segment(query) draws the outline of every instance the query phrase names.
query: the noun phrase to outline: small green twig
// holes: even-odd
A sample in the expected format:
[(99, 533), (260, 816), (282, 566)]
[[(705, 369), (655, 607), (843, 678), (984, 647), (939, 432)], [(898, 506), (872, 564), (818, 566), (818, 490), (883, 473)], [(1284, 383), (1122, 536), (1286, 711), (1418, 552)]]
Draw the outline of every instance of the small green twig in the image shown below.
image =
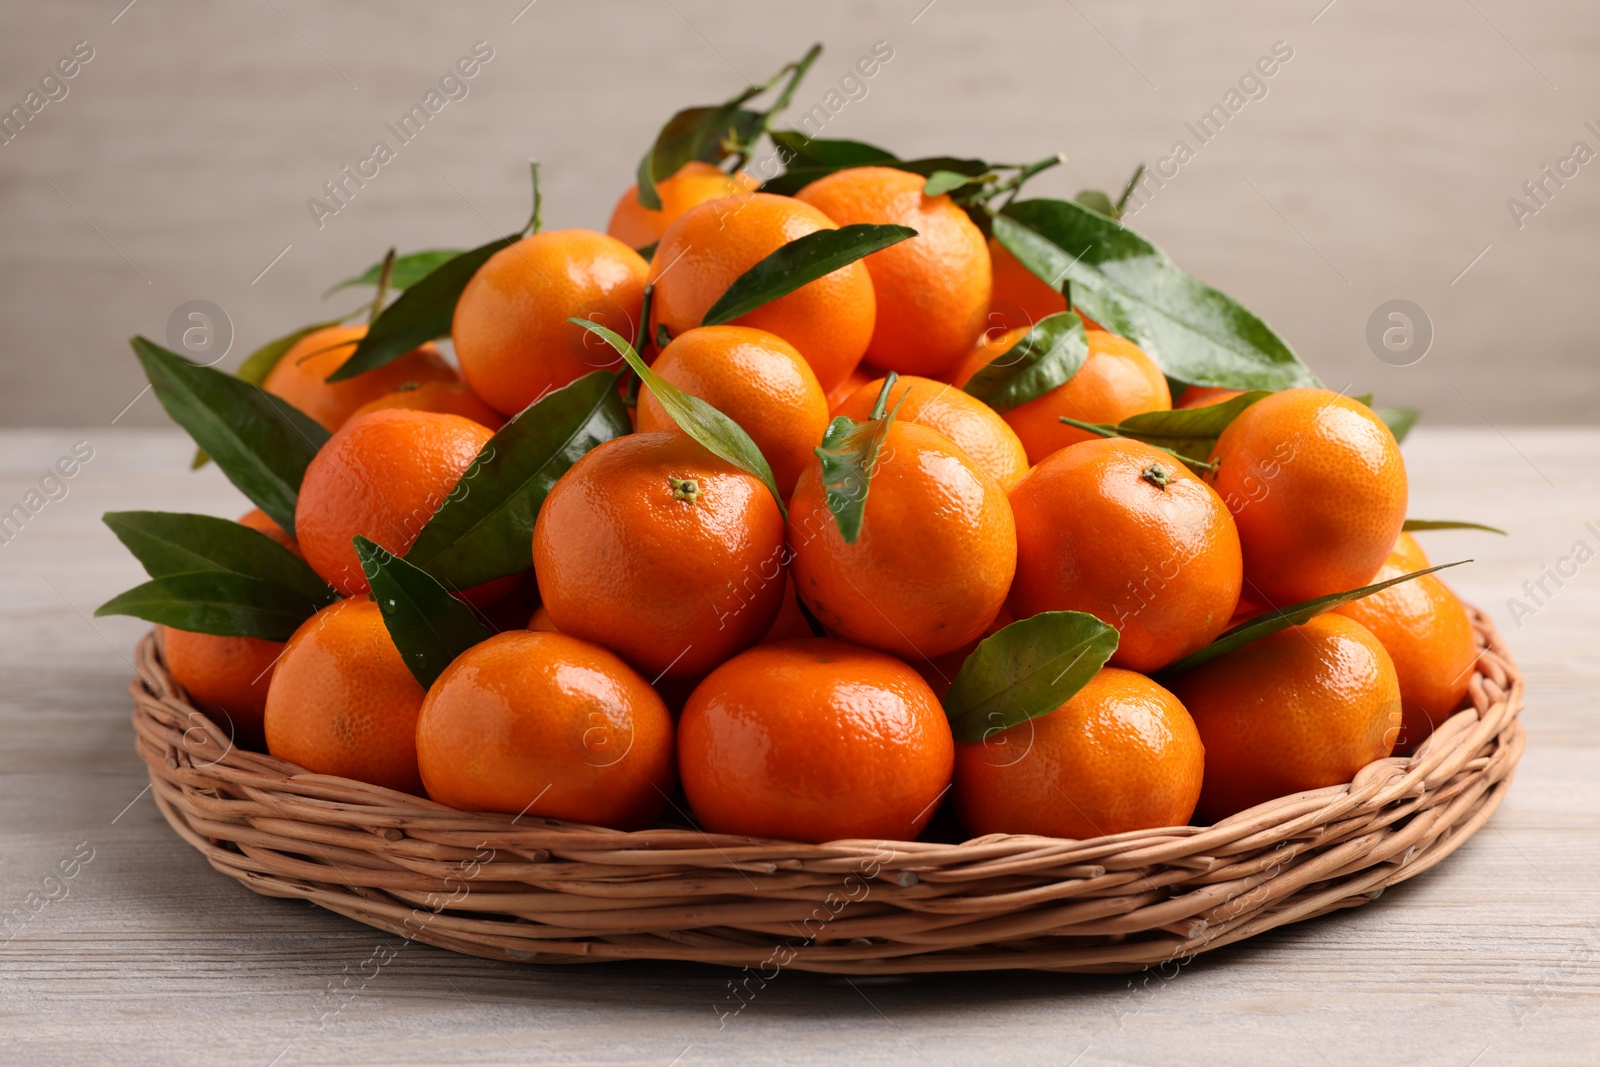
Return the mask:
[(396, 247), (391, 247), (386, 254), (382, 264), (376, 286), (376, 291), (369, 315), (369, 325), (376, 320), (383, 310), (391, 282), (391, 277), (396, 255)]
[(1118, 219), (1122, 216), (1126, 204), (1146, 169), (1145, 164), (1141, 162), (1137, 167), (1125, 185), (1120, 195), (1115, 202), (1114, 206)]
[(535, 159), (530, 159), (533, 201), (532, 206), (532, 212), (528, 223), (522, 234), (536, 234), (540, 231), (542, 223), (542, 197), (540, 181), (540, 163)]
[[(1078, 420), (1065, 416), (1058, 416), (1060, 422), (1105, 438), (1135, 440), (1139, 439), (1118, 432), (1115, 428)], [(1154, 444), (1150, 442), (1140, 442), (1170, 455), (1179, 461), (1199, 472), (1207, 472), (1217, 469), (1217, 464), (1192, 458), (1168, 447)]]

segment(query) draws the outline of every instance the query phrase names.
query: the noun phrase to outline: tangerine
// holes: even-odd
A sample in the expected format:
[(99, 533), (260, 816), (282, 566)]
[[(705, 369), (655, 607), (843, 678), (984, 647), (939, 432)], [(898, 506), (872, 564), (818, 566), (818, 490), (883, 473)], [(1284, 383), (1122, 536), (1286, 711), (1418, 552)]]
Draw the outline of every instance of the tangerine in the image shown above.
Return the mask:
[(458, 380), (450, 382), (430, 382), (411, 387), (405, 387), (368, 402), (357, 409), (354, 415), (362, 415), (374, 410), (405, 409), (456, 415), (469, 419), (493, 430), (498, 430), (506, 421), (505, 417), (491, 408), (479, 398), (465, 381)]
[(1347, 616), (1327, 613), (1257, 640), (1177, 675), (1168, 685), (1193, 717), (1205, 749), (1205, 776), (1197, 811), (1202, 822), (1213, 822), (1280, 796), (1349, 782), (1362, 767), (1392, 753), (1401, 725), (1401, 700), (1393, 661), (1376, 636)]
[[(700, 325), (711, 307), (739, 277), (784, 244), (820, 230), (838, 228), (823, 212), (792, 198), (763, 193), (709, 201), (689, 209), (665, 230), (651, 264), (649, 278), (654, 285), (650, 337), (662, 326), (674, 337)], [(864, 263), (856, 261), (739, 317), (733, 323), (774, 333), (801, 351), (826, 393), (842, 383), (859, 362), (873, 334), (875, 310), (872, 282)]]
[(336, 775), (416, 795), (423, 793), (417, 762), (416, 725), (425, 694), (392, 642), (376, 602), (363, 596), (335, 602), (306, 620), (289, 639), (273, 675), (263, 716), (268, 752), (319, 774)]
[(1385, 423), (1363, 403), (1320, 388), (1294, 388), (1271, 394), (1244, 410), (1221, 433), (1209, 458), (1218, 465), (1209, 481), (1234, 515), (1243, 549), (1246, 590), (1257, 601), (1274, 608), (1362, 587), (1385, 561), (1402, 531), (1407, 501), (1407, 477), (1397, 442)]
[(557, 481), (540, 508), (533, 535), (533, 558), (543, 605), (558, 631), (610, 647), (653, 680), (701, 675), (761, 638), (776, 617), (783, 593), (783, 523), (777, 502), (761, 480), (715, 456), (685, 434), (655, 430), (615, 438), (588, 452)]
[(1106, 666), (1056, 710), (988, 735), (983, 741), (957, 743), (954, 778), (956, 803), (962, 822), (972, 835), (1027, 834), (1080, 840), (1131, 831), (1188, 824), (1201, 793), (1207, 754), (1193, 719), (1173, 694), (1140, 673)]
[(673, 723), (666, 706), (650, 685), (616, 655), (589, 642), (558, 633), (508, 630), (472, 647), (455, 659), (430, 686), (416, 723), (416, 753), (422, 779), (430, 798), (464, 811), (489, 811), (557, 818), (618, 829), (636, 829), (650, 824), (663, 810), (674, 784)]
[(631, 186), (616, 203), (607, 228), (609, 235), (636, 249), (644, 249), (658, 242), (668, 226), (690, 208), (710, 200), (751, 194), (760, 183), (744, 172), (727, 173), (711, 163), (696, 160), (686, 163), (670, 177), (655, 183), (661, 209), (648, 209), (639, 202), (637, 185)]
[(679, 770), (690, 807), (710, 832), (813, 842), (861, 838), (899, 840), (914, 839), (931, 818), (950, 781), (955, 748), (944, 712), (926, 683), (913, 669), (891, 656), (830, 639), (809, 638), (757, 646), (722, 664), (695, 689), (684, 708), (678, 731)]
[(926, 659), (948, 652), (980, 636), (1001, 609), (1016, 567), (1017, 534), (1003, 488), (946, 436), (931, 428), (895, 419), (889, 425), (865, 490), (864, 516), (856, 541), (846, 543), (827, 504), (821, 464), (814, 460), (801, 475), (791, 501), (788, 532), (797, 594), (826, 629), (846, 639), (910, 659)]
[(369, 585), (351, 539), (361, 534), (397, 556), (403, 556), (437, 509), (452, 492), (492, 434), (485, 426), (461, 416), (388, 408), (352, 419), (326, 442), (308, 466), (300, 487), (296, 509), (296, 530), (306, 562), (344, 597), (366, 592)]
[(342, 381), (332, 382), (325, 380), (349, 358), (367, 331), (367, 325), (331, 326), (302, 337), (277, 362), (262, 383), (263, 390), (281, 398), (332, 432), (342, 426), (359, 408), (406, 385), (455, 381), (456, 371), (433, 344), (428, 343), (384, 365)]
[(865, 166), (840, 170), (810, 183), (796, 194), (796, 199), (814, 206), (838, 225), (893, 224), (911, 227), (917, 235), (864, 258), (872, 282), (876, 304), (875, 327), (864, 357), (879, 368), (933, 377), (956, 364), (971, 350), (984, 326), (991, 295), (991, 262), (984, 235), (967, 214), (946, 195), (926, 196), (923, 191), (927, 178), (888, 166)]
[[(890, 392), (887, 406), (896, 410), (896, 419), (937, 430), (959, 446), (978, 467), (988, 472), (1008, 493), (1028, 471), (1028, 458), (1020, 439), (1000, 415), (980, 400), (951, 385), (928, 378), (907, 375), (899, 377)], [(833, 414), (859, 420), (868, 420), (886, 379), (881, 378), (864, 385), (838, 406)]]
[(1240, 594), (1242, 566), (1239, 538), (1231, 515), (1217, 494), (1169, 453), (1132, 439), (1099, 439), (1076, 444), (1050, 455), (1027, 475), (1011, 494), (1018, 539), (1017, 572), (1007, 606), (1019, 620), (1044, 611), (1069, 610), (1089, 612), (1120, 631), (1119, 644), (1111, 660), (1114, 665), (1150, 673), (1204, 646), (1227, 628)]
[(505, 416), (513, 416), (548, 393), (596, 370), (616, 368), (621, 358), (600, 338), (567, 320), (572, 317), (589, 319), (632, 339), (640, 317), (648, 264), (631, 248), (615, 238), (589, 230), (571, 229), (535, 233), (495, 253), (476, 273), (463, 290), (454, 310), (452, 335), (463, 375), (477, 395)]
[[(812, 459), (812, 449), (821, 441), (829, 422), (828, 403), (812, 369), (793, 346), (775, 335), (740, 325), (693, 328), (674, 338), (655, 360), (652, 369), (666, 381), (710, 404), (744, 428), (767, 460), (781, 494), (787, 499), (802, 468)], [(637, 406), (637, 429), (681, 432), (652, 393), (643, 390)]]

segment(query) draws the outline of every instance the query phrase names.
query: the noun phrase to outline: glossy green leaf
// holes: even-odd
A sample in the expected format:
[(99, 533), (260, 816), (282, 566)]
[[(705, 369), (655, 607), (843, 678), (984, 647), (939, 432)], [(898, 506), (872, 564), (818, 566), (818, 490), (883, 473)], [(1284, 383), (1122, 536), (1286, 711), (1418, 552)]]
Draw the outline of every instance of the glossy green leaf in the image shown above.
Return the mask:
[(786, 165), (844, 168), (899, 162), (895, 154), (877, 146), (853, 140), (813, 138), (799, 130), (773, 130), (768, 134), (782, 152)]
[(648, 261), (654, 258), (659, 242), (656, 242), (635, 250), (641, 257)]
[(1076, 194), (1073, 198), (1075, 202), (1114, 220), (1120, 218), (1120, 214), (1110, 196), (1105, 191), (1094, 189), (1085, 189)]
[(1161, 250), (1122, 224), (1078, 203), (1049, 199), (1033, 199), (1009, 204), (993, 221), (993, 235), (1033, 273), (1058, 288), (1063, 280), (1071, 281), (1074, 304), (1109, 329), (1136, 342), (1168, 374), (1191, 383), (1246, 389), (1275, 389), (1317, 383), (1314, 375), (1264, 322), (1236, 302), (1179, 270)]
[(1072, 611), (1052, 611), (1014, 622), (979, 643), (960, 668), (942, 702), (957, 742), (980, 742), (996, 732), (1055, 711), (1092, 679), (1118, 648), (1118, 630), (1090, 614)]
[(238, 522), (206, 515), (149, 511), (106, 512), (102, 520), (140, 562), (152, 579), (175, 574), (215, 571), (233, 573), (283, 587), (324, 607), (338, 596), (307, 563), (266, 534)]
[(284, 401), (247, 382), (213, 368), (198, 366), (145, 338), (136, 336), (131, 343), (157, 396), (169, 414), (218, 465), (228, 479), (290, 535), (294, 536), (294, 513), (298, 490), (306, 467), (329, 435), (319, 424)]
[[(258, 386), (262, 384), (284, 355), (299, 341), (315, 332), (342, 324), (348, 316), (310, 325), (268, 342), (250, 354), (234, 372), (234, 377)], [(191, 469), (199, 469), (207, 464), (210, 458), (204, 449), (197, 449), (191, 463)]]
[(1420, 417), (1420, 412), (1417, 408), (1401, 407), (1379, 407), (1372, 409), (1389, 428), (1398, 442), (1403, 442)]
[(1220, 403), (1196, 408), (1146, 412), (1129, 417), (1125, 422), (1108, 427), (1114, 434), (1168, 449), (1189, 459), (1207, 460), (1217, 439), (1230, 423), (1249, 406), (1271, 394), (1265, 390), (1249, 391)]
[[(398, 257), (394, 260), (389, 283), (390, 288), (395, 291), (402, 291), (416, 284), (439, 267), (463, 253), (461, 249), (437, 249), (423, 251)], [(345, 288), (376, 285), (381, 277), (384, 262), (380, 260), (361, 274), (345, 279), (331, 287), (322, 294), (324, 299)]]
[(799, 237), (778, 248), (738, 277), (705, 314), (701, 324), (705, 326), (725, 324), (858, 260), (916, 235), (916, 230), (900, 225), (853, 224), (836, 229), (819, 230)]
[(1407, 532), (1454, 529), (1465, 529), (1489, 532), (1504, 536), (1510, 536), (1505, 530), (1492, 526), (1473, 522), (1449, 520), (1425, 520), (1408, 518), (1404, 521), (1402, 529)]
[(520, 233), (498, 239), (447, 260), (407, 289), (376, 318), (349, 358), (328, 377), (329, 382), (341, 381), (385, 365), (425, 343), (449, 334), (456, 305), (464, 288), (482, 265), (495, 254), (521, 240)]
[(884, 410), (898, 375), (889, 372), (868, 420), (857, 420), (842, 416), (834, 418), (825, 432), (822, 443), (813, 450), (820, 460), (824, 498), (845, 543), (854, 543), (859, 537), (872, 475), (875, 471), (884, 441), (899, 406), (910, 393), (906, 390), (893, 410)]
[[(786, 65), (764, 83), (750, 86), (720, 105), (693, 107), (679, 111), (664, 125), (636, 169), (638, 203), (649, 210), (660, 210), (661, 204), (656, 184), (670, 177), (691, 160), (720, 164), (730, 158), (742, 159), (769, 125), (773, 116), (787, 107), (797, 86), (821, 51), (821, 44), (813, 45), (801, 59)], [(787, 76), (788, 81), (769, 110), (757, 111), (743, 107), (748, 101), (772, 88)]]
[(969, 184), (975, 180), (965, 175), (953, 171), (941, 170), (936, 170), (927, 179), (922, 189), (924, 196), (933, 197), (946, 194)]
[(1320, 614), (1390, 587), (1434, 572), (1473, 561), (1463, 560), (1435, 566), (1357, 589), (1311, 599), (1295, 605), (1269, 611), (1226, 631), (1210, 644), (1162, 669), (1157, 676), (1159, 678), (1187, 670), (1219, 657), (1247, 644), (1292, 626), (1301, 625)]
[(277, 584), (231, 572), (209, 570), (197, 572), (168, 574), (154, 579), (114, 597), (96, 610), (95, 616), (127, 615), (186, 631), (224, 636), (250, 637), (283, 642), (320, 607), (319, 601)]
[(1082, 366), (1088, 355), (1087, 340), (1082, 320), (1076, 312), (1069, 310), (1045, 316), (1009, 349), (978, 370), (962, 388), (965, 392), (983, 401), (996, 411), (1004, 413), (1035, 399), (1066, 383)]
[(463, 652), (492, 636), (466, 603), (456, 597), (426, 571), (394, 555), (359, 534), (352, 540), (388, 632), (408, 669), (424, 689), (430, 687), (441, 672)]
[(781, 513), (786, 514), (786, 504), (778, 490), (768, 462), (745, 430), (730, 418), (703, 400), (679, 389), (655, 373), (642, 359), (627, 340), (603, 325), (579, 318), (567, 320), (599, 335), (620, 354), (678, 427), (709, 451), (733, 465), (759, 478), (773, 495)]
[(449, 587), (463, 589), (530, 568), (533, 525), (545, 498), (557, 479), (594, 446), (632, 431), (628, 414), (616, 389), (617, 375), (597, 370), (538, 400), (509, 421), (490, 439), (407, 551), (405, 560), (423, 568)]

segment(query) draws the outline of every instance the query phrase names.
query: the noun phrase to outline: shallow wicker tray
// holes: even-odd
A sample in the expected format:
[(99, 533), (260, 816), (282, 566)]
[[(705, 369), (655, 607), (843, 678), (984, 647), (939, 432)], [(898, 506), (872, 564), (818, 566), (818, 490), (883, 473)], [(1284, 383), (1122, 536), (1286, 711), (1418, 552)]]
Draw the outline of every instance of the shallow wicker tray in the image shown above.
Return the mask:
[(706, 833), (680, 825), (627, 833), (540, 818), (468, 813), (352, 780), (310, 774), (283, 760), (230, 747), (227, 734), (191, 706), (165, 669), (156, 633), (140, 642), (133, 692), (138, 752), (149, 766), (154, 799), (173, 828), (221, 871), (263, 895), (303, 899), (391, 933), (472, 955), (549, 964), (628, 959), (683, 960), (750, 968), (767, 979), (779, 968), (861, 974), (1028, 968), (1083, 972), (1123, 972), (1215, 949), (1287, 923), (1364, 903), (1449, 856), (1487, 820), (1504, 796), (1524, 744), (1521, 675), (1487, 616), (1471, 611), (1482, 648), (1466, 709), (1444, 722), (1416, 754), (1374, 761), (1347, 784), (1280, 798), (1208, 827), (1170, 827), (1078, 841), (1001, 834), (960, 843), (841, 841), (819, 846)]

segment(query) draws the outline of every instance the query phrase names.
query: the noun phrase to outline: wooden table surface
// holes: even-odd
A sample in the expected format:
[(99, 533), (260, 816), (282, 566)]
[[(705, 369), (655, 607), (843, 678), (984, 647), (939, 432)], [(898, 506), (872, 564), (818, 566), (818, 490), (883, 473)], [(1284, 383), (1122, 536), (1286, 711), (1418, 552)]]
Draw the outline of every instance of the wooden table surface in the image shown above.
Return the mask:
[[(106, 509), (152, 508), (238, 515), (247, 505), (215, 471), (188, 472), (189, 445), (174, 432), (101, 429), (7, 431), (0, 435), (0, 506), (44, 504), (0, 549), (4, 602), (0, 704), (0, 949), (0, 1063), (220, 1064), (260, 1067), (332, 1063), (669, 1064), (851, 1062), (857, 1064), (1410, 1064), (1449, 1067), (1597, 1062), (1600, 1033), (1600, 711), (1592, 703), (1600, 661), (1600, 500), (1594, 473), (1600, 430), (1484, 428), (1417, 431), (1408, 445), (1414, 517), (1480, 520), (1510, 529), (1510, 538), (1456, 531), (1423, 537), (1435, 560), (1477, 557), (1450, 577), (1460, 594), (1494, 613), (1526, 675), (1529, 745), (1511, 794), (1491, 823), (1444, 864), (1365, 907), (1277, 931), (1173, 971), (1100, 978), (1023, 974), (853, 981), (786, 972), (727, 1020), (728, 974), (708, 967), (625, 964), (543, 969), (473, 959), (402, 941), (303, 903), (259, 897), (215, 872), (168, 828), (150, 801), (128, 720), (129, 655), (144, 625), (132, 620), (91, 618), (95, 606), (142, 576), (97, 518)], [(94, 452), (72, 479), (27, 495), (76, 444)], [(1522, 589), (1549, 569), (1568, 572), (1534, 602)], [(371, 973), (374, 951), (394, 959)], [(1529, 606), (1512, 619), (1511, 596)]]

